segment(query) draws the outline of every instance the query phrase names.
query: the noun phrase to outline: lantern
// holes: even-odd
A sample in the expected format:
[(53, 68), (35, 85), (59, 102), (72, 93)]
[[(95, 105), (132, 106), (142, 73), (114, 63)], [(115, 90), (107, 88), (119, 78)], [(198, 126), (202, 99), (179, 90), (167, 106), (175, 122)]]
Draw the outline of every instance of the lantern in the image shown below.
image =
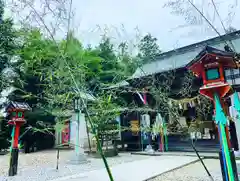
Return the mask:
[(31, 110), (30, 106), (26, 103), (10, 102), (6, 108), (6, 112), (8, 113), (10, 119), (9, 119), (8, 123), (11, 125), (13, 125), (13, 140), (12, 144), (11, 155), (9, 171), (9, 176), (13, 176), (17, 174), (18, 160), (18, 154), (19, 150), (18, 146), (18, 142), (20, 130), (21, 125), (23, 125), (26, 121), (24, 117), (24, 113), (27, 111)]
[(220, 150), (219, 155), (222, 172), (223, 177), (223, 181), (238, 181), (238, 175), (236, 165), (235, 157), (230, 144), (229, 138), (228, 129), (226, 125), (227, 119), (222, 106), (224, 106), (223, 98), (227, 97), (233, 93), (233, 90), (230, 85), (226, 81), (224, 73), (224, 69), (237, 68), (237, 63), (235, 59), (235, 53), (231, 52), (227, 52), (220, 50), (207, 46), (196, 58), (187, 65), (187, 68), (193, 72), (197, 77), (202, 77), (203, 81), (203, 86), (199, 89), (200, 94), (206, 96), (214, 101), (215, 107), (215, 119), (218, 126), (218, 130), (220, 143)]
[(237, 68), (237, 65), (233, 57), (234, 57), (234, 53), (232, 52), (227, 52), (223, 51), (207, 46), (194, 60), (187, 65), (187, 68), (193, 72), (196, 76), (201, 77), (202, 77), (203, 81), (203, 85), (199, 90), (202, 95), (204, 95), (213, 100), (214, 95), (212, 94), (216, 93), (222, 98), (229, 94), (233, 93), (231, 90), (231, 86), (227, 83), (224, 74), (224, 69), (231, 68)]
[(81, 102), (80, 98), (75, 98), (73, 102), (74, 110), (75, 112), (79, 112), (81, 108)]

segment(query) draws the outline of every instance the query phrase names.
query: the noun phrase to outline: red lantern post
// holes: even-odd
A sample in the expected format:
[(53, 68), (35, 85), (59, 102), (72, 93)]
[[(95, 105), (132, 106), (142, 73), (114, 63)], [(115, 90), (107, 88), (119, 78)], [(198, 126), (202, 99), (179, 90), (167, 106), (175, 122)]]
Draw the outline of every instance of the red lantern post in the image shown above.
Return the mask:
[[(194, 60), (187, 65), (187, 68), (193, 72), (197, 77), (202, 77), (203, 81), (203, 85), (198, 92), (203, 95), (214, 101), (214, 98), (217, 94), (223, 107), (225, 107), (223, 99), (227, 97), (233, 93), (233, 90), (230, 85), (226, 81), (224, 73), (224, 69), (233, 68), (237, 68), (237, 64), (235, 60), (235, 54), (232, 52), (227, 52), (223, 51), (207, 46)], [(231, 147), (228, 131), (228, 127), (225, 126), (227, 144), (230, 155), (233, 170), (234, 174), (234, 179), (238, 181), (238, 175), (237, 171), (235, 158), (234, 153)], [(221, 145), (219, 154), (222, 171), (223, 181), (230, 179), (228, 174), (226, 170), (226, 165), (224, 168), (224, 163), (222, 151), (222, 145)], [(218, 130), (218, 131), (220, 135), (220, 130)], [(221, 139), (220, 137), (219, 135), (219, 139)]]
[(18, 160), (18, 152), (19, 154), (18, 141), (20, 132), (20, 128), (26, 121), (24, 117), (25, 110), (26, 111), (32, 110), (28, 104), (24, 103), (10, 102), (8, 106), (6, 108), (6, 112), (7, 110), (9, 117), (10, 115), (10, 120), (7, 122), (11, 125), (13, 125), (14, 134), (13, 137), (13, 141), (11, 151), (11, 155), (9, 171), (9, 176), (13, 176), (17, 174)]

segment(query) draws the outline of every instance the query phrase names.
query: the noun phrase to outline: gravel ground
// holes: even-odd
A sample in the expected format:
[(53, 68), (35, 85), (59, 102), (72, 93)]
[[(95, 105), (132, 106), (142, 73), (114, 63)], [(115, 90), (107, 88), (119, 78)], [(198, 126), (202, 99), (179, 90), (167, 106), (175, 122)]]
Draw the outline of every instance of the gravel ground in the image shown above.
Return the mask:
[[(21, 154), (19, 157), (19, 164), (18, 175), (14, 177), (7, 177), (8, 171), (9, 160), (9, 156), (0, 156), (0, 181), (44, 181), (72, 174), (76, 174), (97, 169), (100, 169), (104, 167), (103, 162), (101, 159), (88, 158), (89, 163), (84, 164), (80, 165), (76, 165), (68, 164), (68, 160), (71, 158), (75, 151), (60, 151), (60, 157), (59, 170), (56, 170), (56, 151), (49, 151), (39, 152), (28, 154)], [(137, 155), (132, 155), (129, 153), (120, 153), (119, 156), (110, 158), (107, 159), (110, 166), (114, 165), (133, 161), (138, 160), (146, 159), (149, 157)]]
[[(68, 164), (68, 160), (71, 158), (75, 151), (70, 151), (64, 150), (60, 151), (60, 157), (59, 170), (56, 170), (56, 150), (51, 150), (49, 151), (45, 151), (28, 154), (20, 154), (19, 159), (18, 175), (14, 177), (7, 177), (9, 161), (9, 156), (0, 156), (0, 181), (45, 181), (60, 177), (69, 175), (74, 174), (78, 174), (84, 172), (102, 168), (104, 167), (103, 163), (101, 159), (88, 158), (89, 163), (84, 164), (80, 165), (76, 165)], [(147, 180), (150, 181), (206, 181), (210, 180), (208, 177), (206, 172), (200, 162), (198, 162), (179, 169), (161, 175), (153, 179)], [(129, 153), (120, 153), (118, 157), (108, 158), (108, 162), (110, 166), (123, 163), (150, 158), (148, 156), (132, 155)], [(215, 159), (205, 159), (204, 162), (212, 175), (214, 177), (214, 181), (222, 181), (219, 160)]]
[[(150, 181), (194, 181), (210, 181), (210, 180), (206, 172), (201, 163), (202, 162), (197, 162), (195, 163), (176, 170), (161, 175), (153, 179), (147, 180)], [(215, 159), (205, 159), (203, 160), (206, 166), (213, 177), (214, 179), (214, 181), (222, 181), (220, 166), (219, 160)]]

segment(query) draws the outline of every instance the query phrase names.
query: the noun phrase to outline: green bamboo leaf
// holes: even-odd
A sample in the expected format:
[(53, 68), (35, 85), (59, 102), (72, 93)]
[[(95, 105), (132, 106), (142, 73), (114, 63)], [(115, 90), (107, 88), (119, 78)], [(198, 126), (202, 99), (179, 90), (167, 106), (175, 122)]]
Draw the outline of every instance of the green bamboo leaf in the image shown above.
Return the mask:
[(112, 95), (110, 94), (108, 98), (108, 103), (112, 102), (111, 101)]

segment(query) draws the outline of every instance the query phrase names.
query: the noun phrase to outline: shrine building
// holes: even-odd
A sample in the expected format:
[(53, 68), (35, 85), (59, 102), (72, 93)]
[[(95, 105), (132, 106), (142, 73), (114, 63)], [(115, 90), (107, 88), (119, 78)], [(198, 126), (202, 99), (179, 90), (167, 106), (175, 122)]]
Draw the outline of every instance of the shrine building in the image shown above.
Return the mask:
[[(161, 113), (168, 125), (174, 125), (174, 116), (170, 114), (165, 114), (162, 107), (160, 109), (156, 102), (157, 102), (157, 97), (151, 94), (150, 90), (153, 86), (160, 87), (164, 81), (170, 78), (171, 82), (165, 82), (169, 87), (169, 95), (170, 104), (179, 104), (178, 108), (181, 113), (178, 122), (183, 127), (188, 129), (186, 135), (186, 130), (177, 129), (168, 134), (168, 143), (169, 151), (193, 151), (190, 142), (194, 140), (195, 145), (199, 151), (208, 151), (218, 152), (219, 144), (212, 115), (213, 115), (213, 106), (210, 110), (204, 117), (199, 118), (196, 114), (196, 109), (200, 106), (204, 106), (205, 103), (199, 102), (199, 89), (202, 85), (202, 80), (199, 78), (194, 78), (190, 85), (187, 84), (186, 75), (188, 75), (187, 64), (198, 57), (204, 52), (215, 54), (223, 54), (226, 52), (232, 51), (240, 53), (240, 31), (234, 32), (193, 44), (163, 53), (156, 57), (156, 59), (150, 63), (144, 64), (136, 70), (134, 74), (128, 79), (111, 88), (118, 90), (120, 89), (119, 94), (125, 101), (126, 105), (138, 105), (138, 109), (123, 112), (120, 117), (121, 127), (133, 127), (132, 123), (140, 127), (142, 117), (147, 114), (149, 115), (150, 123), (152, 126), (157, 119), (156, 117), (158, 113)], [(141, 137), (141, 133), (132, 131), (123, 131), (121, 134), (121, 141), (128, 145), (130, 150), (138, 150), (143, 148), (143, 143)], [(232, 86), (235, 91), (240, 92), (240, 68), (225, 70), (225, 77), (228, 83)], [(200, 123), (195, 131), (199, 134), (191, 136), (191, 129), (189, 129), (193, 123), (192, 122), (198, 120)], [(227, 111), (230, 116), (234, 115), (231, 105), (231, 99), (227, 99), (228, 104)], [(187, 93), (180, 93), (183, 86), (188, 89)]]

